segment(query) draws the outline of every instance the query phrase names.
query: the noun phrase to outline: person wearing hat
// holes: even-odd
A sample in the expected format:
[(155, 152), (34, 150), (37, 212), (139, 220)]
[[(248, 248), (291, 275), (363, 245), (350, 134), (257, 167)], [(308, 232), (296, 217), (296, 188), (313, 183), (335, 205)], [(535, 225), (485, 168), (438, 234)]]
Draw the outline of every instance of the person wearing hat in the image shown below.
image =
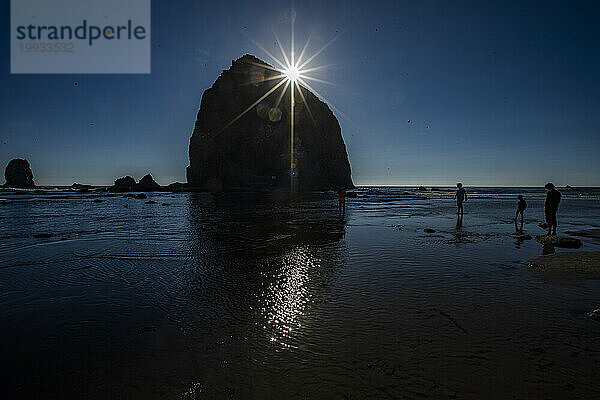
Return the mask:
[(544, 208), (546, 222), (548, 226), (548, 235), (556, 235), (557, 223), (556, 215), (558, 210), (558, 206), (560, 202), (561, 198), (561, 194), (557, 191), (552, 183), (547, 183), (545, 186), (547, 193)]

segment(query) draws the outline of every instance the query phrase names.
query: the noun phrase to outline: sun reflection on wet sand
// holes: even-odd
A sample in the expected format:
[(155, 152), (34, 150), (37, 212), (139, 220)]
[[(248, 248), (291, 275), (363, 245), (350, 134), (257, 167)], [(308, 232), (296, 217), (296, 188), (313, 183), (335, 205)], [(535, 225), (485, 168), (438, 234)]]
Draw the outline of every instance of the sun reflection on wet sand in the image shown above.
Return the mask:
[(296, 347), (292, 344), (293, 332), (301, 327), (300, 317), (302, 316), (307, 305), (310, 301), (311, 296), (308, 286), (309, 278), (311, 271), (320, 268), (320, 261), (311, 254), (310, 250), (304, 247), (298, 247), (283, 256), (281, 268), (277, 272), (275, 278), (265, 291), (259, 295), (264, 304), (262, 312), (266, 321), (263, 328), (269, 332), (271, 341), (280, 344), (283, 348)]

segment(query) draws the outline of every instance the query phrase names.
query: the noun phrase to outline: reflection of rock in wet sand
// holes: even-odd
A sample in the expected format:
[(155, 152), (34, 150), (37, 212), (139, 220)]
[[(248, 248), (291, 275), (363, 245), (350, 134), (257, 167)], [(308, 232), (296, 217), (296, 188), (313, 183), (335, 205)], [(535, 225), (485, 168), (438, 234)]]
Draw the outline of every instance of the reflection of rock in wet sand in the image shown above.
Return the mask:
[[(302, 344), (304, 320), (309, 315), (313, 304), (319, 304), (328, 292), (332, 281), (344, 264), (343, 246), (339, 242), (345, 236), (345, 222), (339, 216), (334, 204), (320, 198), (289, 202), (271, 195), (236, 194), (208, 195), (198, 193), (190, 196), (189, 204), (192, 241), (190, 248), (195, 265), (187, 271), (192, 297), (209, 304), (201, 307), (212, 315), (208, 317), (224, 324), (223, 332), (234, 336), (242, 331), (247, 336), (255, 336), (257, 341), (265, 341), (282, 348), (296, 347)], [(244, 369), (252, 366), (239, 366)]]
[(541, 256), (527, 262), (526, 265), (527, 270), (534, 275), (551, 280), (569, 280), (592, 279), (600, 279), (600, 252), (566, 252), (556, 254)]
[(279, 251), (300, 245), (318, 245), (335, 242), (343, 238), (345, 231), (345, 221), (341, 219), (335, 207), (320, 198), (303, 199), (296, 202), (278, 198), (277, 196), (240, 193), (211, 196), (193, 195), (190, 199), (190, 216), (194, 226), (203, 237), (212, 241), (218, 246), (231, 252), (248, 251), (255, 253), (265, 251)]

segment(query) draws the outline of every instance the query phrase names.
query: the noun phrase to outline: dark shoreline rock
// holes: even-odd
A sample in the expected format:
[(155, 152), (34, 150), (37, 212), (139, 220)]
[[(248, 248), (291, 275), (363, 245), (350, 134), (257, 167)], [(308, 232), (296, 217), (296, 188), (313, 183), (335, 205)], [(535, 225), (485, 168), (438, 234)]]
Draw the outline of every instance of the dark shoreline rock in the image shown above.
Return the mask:
[(157, 191), (161, 190), (161, 186), (156, 182), (150, 174), (146, 174), (142, 179), (141, 178), (137, 186), (139, 190), (148, 191)]
[(136, 191), (137, 183), (133, 177), (129, 176), (127, 176), (120, 178), (116, 179), (113, 186), (107, 189), (111, 192), (129, 192)]
[(534, 275), (553, 280), (591, 279), (600, 279), (600, 251), (592, 252), (565, 252), (540, 256), (526, 262), (525, 265), (528, 271)]
[(186, 183), (175, 182), (170, 184), (166, 187), (167, 191), (176, 192), (193, 191), (190, 186)]
[(23, 159), (12, 159), (7, 165), (5, 169), (5, 178), (6, 182), (3, 187), (12, 188), (34, 188), (35, 186), (33, 173), (27, 160)]
[(548, 235), (540, 235), (536, 237), (536, 241), (541, 244), (545, 246), (551, 246), (565, 248), (572, 248), (577, 249), (581, 247), (583, 243), (578, 239), (564, 236)]
[(138, 183), (134, 178), (130, 176), (126, 176), (121, 178), (116, 179), (113, 186), (107, 188), (107, 191), (121, 193), (141, 191), (161, 191), (162, 187), (155, 181), (150, 174), (146, 174)]
[[(239, 190), (275, 190), (290, 187), (291, 183), (300, 191), (304, 191), (354, 188), (348, 158), (339, 123), (331, 110), (311, 92), (300, 85), (303, 101), (297, 95), (294, 111), (294, 160), (290, 159), (290, 96), (284, 96), (278, 101), (282, 88), (274, 89), (281, 79), (274, 78), (278, 73), (262, 60), (250, 55), (246, 55), (232, 62), (232, 67), (223, 72), (211, 87), (204, 91), (189, 147), (190, 163), (186, 172), (188, 182), (191, 188), (212, 192)], [(246, 112), (247, 107), (273, 89), (272, 93)], [(291, 161), (295, 163), (294, 178), (291, 177)]]
[(593, 239), (596, 241), (600, 241), (600, 229), (587, 229), (589, 230), (574, 231), (570, 231), (564, 232), (570, 235), (575, 236), (583, 237)]
[(53, 234), (47, 233), (36, 233), (38, 234), (33, 234), (33, 237), (36, 238), (49, 238), (53, 237)]

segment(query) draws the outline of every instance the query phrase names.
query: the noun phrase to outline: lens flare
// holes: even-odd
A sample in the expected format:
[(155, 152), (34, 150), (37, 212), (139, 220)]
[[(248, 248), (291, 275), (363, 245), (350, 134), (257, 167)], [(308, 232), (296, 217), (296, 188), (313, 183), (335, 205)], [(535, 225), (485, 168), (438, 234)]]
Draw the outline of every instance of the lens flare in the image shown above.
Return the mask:
[(300, 73), (299, 69), (295, 66), (289, 66), (284, 72), (285, 75), (287, 79), (294, 83), (300, 78)]
[(282, 112), (279, 108), (275, 107), (274, 107), (270, 109), (268, 113), (269, 117), (269, 120), (272, 122), (276, 122), (280, 121), (282, 116)]
[[(295, 52), (295, 38), (294, 29), (296, 14), (292, 11), (290, 36), (291, 40), (289, 51), (285, 50), (276, 32), (272, 29), (276, 44), (281, 52), (282, 60), (270, 52), (263, 46), (245, 33), (246, 37), (265, 53), (275, 64), (274, 66), (260, 63), (255, 63), (261, 72), (251, 72), (250, 80), (242, 84), (260, 86), (266, 82), (273, 80), (277, 82), (273, 87), (245, 109), (222, 128), (217, 135), (224, 131), (248, 112), (256, 107), (256, 111), (259, 116), (274, 123), (280, 121), (284, 112), (278, 108), (284, 96), (289, 95), (290, 157), (289, 162), (290, 170), (290, 190), (295, 192), (298, 174), (296, 167), (298, 162), (295, 147), (298, 146), (295, 136), (295, 120), (298, 113), (305, 109), (316, 128), (316, 121), (308, 105), (303, 90), (310, 90), (319, 98), (325, 101), (335, 111), (357, 126), (348, 116), (336, 108), (306, 81), (310, 81), (337, 86), (336, 84), (311, 76), (315, 72), (328, 68), (335, 65), (309, 66), (314, 59), (339, 38), (342, 33), (336, 35), (323, 46), (311, 55), (307, 51), (312, 35), (312, 31), (297, 58)], [(263, 103), (272, 93), (280, 90), (276, 103), (272, 107)], [(295, 96), (296, 90), (300, 96), (301, 102), (296, 111)], [(277, 73), (268, 77), (264, 73), (264, 68)]]

